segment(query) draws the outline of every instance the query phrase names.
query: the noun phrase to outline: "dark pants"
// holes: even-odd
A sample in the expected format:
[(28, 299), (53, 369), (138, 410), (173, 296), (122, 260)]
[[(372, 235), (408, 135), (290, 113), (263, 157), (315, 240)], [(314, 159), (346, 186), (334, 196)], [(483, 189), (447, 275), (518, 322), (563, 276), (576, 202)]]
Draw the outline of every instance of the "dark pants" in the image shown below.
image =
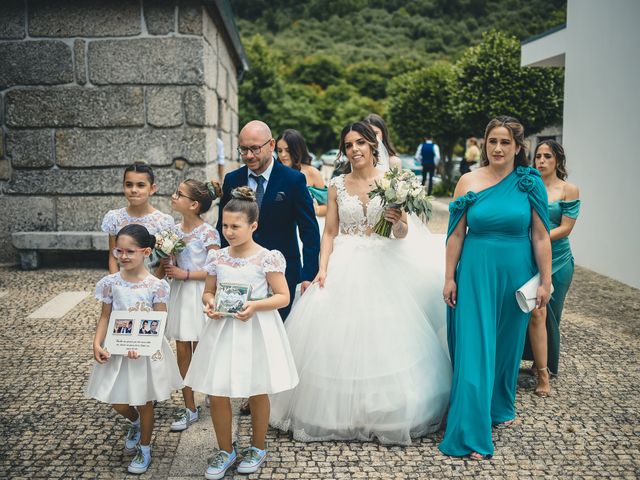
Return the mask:
[(433, 183), (433, 178), (435, 170), (435, 163), (426, 163), (428, 164), (423, 163), (422, 168), (422, 185), (425, 185), (427, 174), (429, 175), (428, 191), (428, 195), (431, 195), (432, 191)]

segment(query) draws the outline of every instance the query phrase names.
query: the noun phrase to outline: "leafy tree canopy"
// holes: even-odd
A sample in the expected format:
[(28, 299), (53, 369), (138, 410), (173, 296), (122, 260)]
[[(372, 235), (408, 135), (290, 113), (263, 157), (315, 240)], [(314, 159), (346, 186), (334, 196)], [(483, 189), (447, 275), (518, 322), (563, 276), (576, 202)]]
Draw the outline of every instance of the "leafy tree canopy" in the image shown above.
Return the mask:
[[(453, 116), (455, 121), (439, 128), (443, 131), (455, 129), (458, 136), (471, 132), (476, 133), (489, 112), (521, 102), (528, 130), (556, 121), (561, 108), (558, 102), (558, 75), (544, 70), (527, 69), (516, 76), (517, 80), (491, 82), (490, 69), (501, 65), (505, 74), (513, 75), (519, 65), (519, 41), (564, 22), (567, 0), (357, 0), (234, 0), (232, 4), (251, 67), (240, 86), (240, 123), (259, 117), (272, 125), (275, 134), (285, 128), (298, 128), (304, 135), (313, 151), (335, 148), (336, 135), (347, 121), (356, 120), (373, 111), (386, 117), (397, 144), (411, 148), (417, 134), (427, 129), (436, 134), (436, 128), (414, 106), (415, 119), (405, 122), (411, 115), (401, 115), (404, 125), (397, 124), (400, 104), (410, 108), (409, 93), (403, 90), (401, 78), (405, 78), (408, 91), (416, 92), (435, 88), (443, 82), (448, 85), (453, 70), (457, 81), (473, 80), (455, 95), (436, 94), (432, 101), (438, 105), (458, 102), (453, 111), (431, 116), (440, 120)], [(483, 33), (491, 29), (501, 32), (506, 39), (472, 50), (464, 50), (483, 41)], [(489, 101), (505, 85), (518, 87), (507, 103)], [(550, 90), (548, 109), (540, 109), (534, 101), (544, 87)], [(419, 74), (404, 75), (419, 70), (429, 77), (420, 83)], [(486, 98), (481, 95), (486, 87), (492, 95)], [(473, 77), (476, 70), (484, 72), (480, 78)], [(522, 89), (532, 90), (535, 94), (523, 94)], [(514, 64), (515, 47), (518, 53)]]

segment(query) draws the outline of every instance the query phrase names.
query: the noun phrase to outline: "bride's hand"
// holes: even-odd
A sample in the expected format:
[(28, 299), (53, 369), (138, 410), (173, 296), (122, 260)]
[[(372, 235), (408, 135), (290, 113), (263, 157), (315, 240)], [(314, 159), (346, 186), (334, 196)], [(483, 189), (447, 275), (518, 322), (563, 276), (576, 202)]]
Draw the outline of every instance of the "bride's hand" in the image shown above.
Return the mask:
[(398, 221), (402, 219), (402, 212), (400, 209), (396, 208), (389, 207), (384, 210), (384, 218), (388, 221), (395, 225)]
[(326, 272), (320, 270), (314, 279), (312, 283), (318, 283), (321, 289), (324, 287), (324, 283), (326, 279)]
[(454, 309), (456, 304), (457, 298), (457, 286), (455, 280), (452, 279), (445, 281), (445, 285), (443, 291), (443, 298), (446, 304)]

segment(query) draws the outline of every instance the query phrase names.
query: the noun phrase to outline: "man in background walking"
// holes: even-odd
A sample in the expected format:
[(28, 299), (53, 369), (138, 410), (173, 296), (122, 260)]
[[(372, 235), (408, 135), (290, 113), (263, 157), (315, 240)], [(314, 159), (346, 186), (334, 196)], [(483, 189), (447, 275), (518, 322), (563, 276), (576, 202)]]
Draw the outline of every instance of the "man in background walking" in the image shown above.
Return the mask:
[(440, 160), (440, 151), (438, 145), (433, 143), (431, 135), (427, 134), (425, 137), (425, 141), (418, 146), (415, 156), (416, 161), (422, 164), (422, 184), (425, 185), (427, 177), (429, 174), (428, 189), (428, 195), (432, 195), (433, 179), (436, 167)]

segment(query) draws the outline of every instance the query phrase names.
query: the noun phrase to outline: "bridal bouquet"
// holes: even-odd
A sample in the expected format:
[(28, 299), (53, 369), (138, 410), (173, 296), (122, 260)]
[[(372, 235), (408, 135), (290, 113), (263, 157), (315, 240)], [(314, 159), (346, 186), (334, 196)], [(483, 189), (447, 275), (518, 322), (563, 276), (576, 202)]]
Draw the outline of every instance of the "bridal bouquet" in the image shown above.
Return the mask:
[[(420, 179), (412, 172), (408, 170), (391, 169), (385, 173), (384, 177), (374, 183), (374, 187), (369, 193), (369, 198), (379, 197), (381, 199), (383, 206), (398, 208), (410, 214), (415, 213), (424, 220), (428, 220), (431, 217), (432, 209), (430, 198), (427, 194), (425, 187), (421, 184)], [(383, 213), (374, 227), (374, 232), (385, 237), (390, 237), (392, 226), (391, 222), (385, 219)]]
[(167, 258), (182, 251), (186, 246), (183, 240), (173, 231), (168, 230), (166, 231), (160, 232), (155, 235), (156, 239), (156, 244), (154, 250), (154, 254), (161, 258)]

